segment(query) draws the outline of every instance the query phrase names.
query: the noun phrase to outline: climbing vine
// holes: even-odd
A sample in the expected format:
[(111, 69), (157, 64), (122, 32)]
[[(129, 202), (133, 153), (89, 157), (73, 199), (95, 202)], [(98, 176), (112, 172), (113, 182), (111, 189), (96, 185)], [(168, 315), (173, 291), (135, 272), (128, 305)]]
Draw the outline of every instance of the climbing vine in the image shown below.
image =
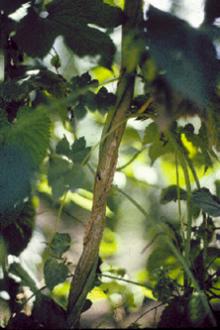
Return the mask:
[[(111, 300), (114, 293), (121, 296), (127, 317), (134, 307), (136, 298), (129, 286), (139, 287), (142, 295), (141, 308), (151, 301), (158, 301), (157, 305), (133, 320), (127, 327), (141, 327), (141, 320), (148, 311), (161, 308), (161, 315), (157, 322), (157, 327), (217, 327), (219, 312), (219, 233), (220, 199), (219, 180), (212, 180), (212, 187), (203, 183), (208, 172), (214, 177), (218, 167), (220, 142), (219, 89), (219, 60), (217, 54), (219, 39), (219, 27), (215, 24), (220, 15), (220, 7), (217, 1), (205, 0), (204, 20), (199, 28), (194, 28), (175, 14), (175, 8), (168, 13), (150, 5), (146, 9), (142, 0), (108, 1), (97, 0), (5, 1), (0, 2), (0, 244), (0, 303), (7, 303), (7, 311), (0, 321), (3, 328), (63, 329), (81, 327), (83, 313), (92, 309), (94, 291)], [(138, 215), (144, 218), (147, 242), (141, 254), (148, 253), (143, 282), (129, 279), (125, 269), (111, 266), (108, 257), (115, 253), (115, 227), (105, 222), (109, 215), (117, 222), (117, 201), (126, 200)], [(38, 203), (45, 200), (57, 213), (56, 222), (44, 246), (41, 275), (43, 285), (39, 285), (30, 270), (22, 264), (22, 252), (28, 250), (37, 225)], [(155, 169), (160, 165), (162, 176), (170, 178), (170, 183), (153, 188), (153, 198), (148, 192), (147, 175), (144, 183), (132, 174), (132, 166), (140, 160)], [(71, 260), (74, 241), (72, 230), (59, 231), (64, 214), (68, 214), (72, 221), (84, 223), (82, 250), (74, 268)], [(88, 118), (92, 118), (101, 137), (93, 144), (88, 143), (87, 134), (79, 134), (79, 127)], [(129, 185), (122, 188), (113, 181), (118, 172), (132, 182), (134, 188), (143, 191), (141, 198), (136, 197)], [(77, 200), (83, 210), (87, 208), (89, 212), (83, 221), (69, 206)], [(63, 64), (65, 52), (71, 56), (66, 65), (76, 62), (67, 71)], [(90, 61), (90, 68), (85, 70), (76, 63)], [(65, 294), (58, 294), (57, 288), (66, 286)], [(109, 254), (103, 248), (104, 243), (114, 251)], [(116, 33), (120, 34), (120, 45), (113, 39)], [(118, 164), (123, 153), (125, 162)], [(172, 208), (176, 210), (171, 216), (167, 215)], [(29, 290), (29, 295), (25, 296), (25, 287)], [(147, 197), (146, 205), (141, 201)], [(114, 326), (121, 326), (116, 320)], [(60, 128), (63, 134), (57, 134)]]

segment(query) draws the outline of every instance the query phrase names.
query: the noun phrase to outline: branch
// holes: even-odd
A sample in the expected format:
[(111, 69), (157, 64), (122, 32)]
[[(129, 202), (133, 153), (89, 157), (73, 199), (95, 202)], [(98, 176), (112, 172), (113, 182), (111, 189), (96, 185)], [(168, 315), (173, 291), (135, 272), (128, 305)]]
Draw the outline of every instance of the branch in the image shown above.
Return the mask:
[[(132, 58), (132, 49), (127, 46), (126, 39), (135, 28), (139, 22), (142, 6), (142, 0), (126, 0), (125, 5), (125, 13), (126, 21), (122, 28), (122, 55), (121, 72), (117, 89), (117, 100), (115, 108), (108, 116), (104, 127), (102, 136), (107, 137), (102, 140), (100, 147), (98, 167), (96, 172), (93, 196), (93, 205), (90, 217), (87, 224), (84, 239), (84, 246), (82, 254), (76, 268), (71, 284), (68, 303), (67, 318), (69, 328), (75, 328), (79, 320), (80, 316), (87, 294), (91, 290), (96, 274), (99, 247), (105, 225), (105, 218), (107, 198), (111, 187), (116, 167), (118, 156), (118, 151), (120, 144), (126, 125), (126, 117), (127, 111), (130, 107), (133, 96), (136, 68), (136, 63), (132, 68), (128, 68), (127, 60), (128, 56)], [(136, 55), (134, 52), (133, 59)], [(123, 123), (120, 125), (117, 123)]]

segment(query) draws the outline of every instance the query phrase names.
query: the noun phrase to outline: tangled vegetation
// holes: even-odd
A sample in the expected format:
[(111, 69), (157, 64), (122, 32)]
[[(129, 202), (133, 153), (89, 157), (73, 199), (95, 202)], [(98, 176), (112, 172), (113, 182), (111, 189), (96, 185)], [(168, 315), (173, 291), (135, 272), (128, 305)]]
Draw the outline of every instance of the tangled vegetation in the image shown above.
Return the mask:
[[(0, 0), (0, 264), (1, 268), (0, 289), (1, 327), (8, 329), (66, 329), (92, 326), (103, 327), (143, 328), (142, 319), (149, 311), (160, 308), (160, 317), (155, 319), (154, 327), (219, 327), (219, 272), (220, 252), (219, 248), (220, 182), (219, 178), (220, 118), (219, 63), (218, 54), (220, 31), (217, 22), (220, 15), (220, 3), (215, 0), (205, 0), (204, 20), (197, 29), (178, 16), (178, 1), (173, 1), (168, 13), (140, 0), (31, 0)], [(123, 228), (127, 240), (124, 246), (128, 255), (134, 238), (129, 230), (136, 222), (141, 231), (135, 242), (142, 240), (142, 253), (136, 256), (144, 260), (133, 278), (123, 266), (123, 257), (116, 262), (120, 237), (119, 227)], [(42, 246), (37, 266), (30, 268), (22, 262), (22, 257), (39, 229), (39, 206), (43, 203), (56, 213), (56, 220), (49, 229), (41, 220), (41, 237), (29, 258), (30, 263), (37, 251), (38, 245)], [(93, 308), (99, 298), (109, 302), (110, 316), (106, 314), (103, 321), (97, 316), (97, 322), (83, 323), (83, 316)], [(73, 252), (77, 238), (77, 223), (84, 225), (83, 247), (73, 259)], [(134, 312), (140, 313), (129, 324), (125, 322)], [(117, 318), (115, 311), (124, 315)], [(68, 216), (70, 220), (65, 222), (63, 218)], [(135, 266), (137, 260), (130, 260)]]

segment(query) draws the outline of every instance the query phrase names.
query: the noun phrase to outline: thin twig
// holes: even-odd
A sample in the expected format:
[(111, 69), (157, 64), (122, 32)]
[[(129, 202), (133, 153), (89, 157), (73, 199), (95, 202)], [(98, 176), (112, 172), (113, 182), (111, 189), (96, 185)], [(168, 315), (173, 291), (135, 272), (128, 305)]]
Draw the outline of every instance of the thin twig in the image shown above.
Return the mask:
[[(140, 286), (146, 288), (147, 288), (147, 286), (146, 285), (135, 281), (129, 280), (119, 277), (111, 275), (101, 273), (97, 275), (99, 275), (99, 276), (108, 278), (121, 281), (131, 284), (138, 286)], [(148, 288), (148, 289), (152, 290), (152, 288), (148, 287)]]
[(143, 148), (139, 150), (132, 156), (130, 160), (123, 165), (119, 167), (115, 170), (120, 171), (121, 171), (131, 164), (145, 149), (145, 147), (143, 147)]
[(126, 328), (132, 327), (131, 326), (136, 323), (142, 318), (149, 313), (154, 310), (157, 309), (162, 306), (166, 304), (164, 303), (160, 303), (156, 306), (155, 306), (152, 308), (148, 310), (143, 313), (134, 321)]

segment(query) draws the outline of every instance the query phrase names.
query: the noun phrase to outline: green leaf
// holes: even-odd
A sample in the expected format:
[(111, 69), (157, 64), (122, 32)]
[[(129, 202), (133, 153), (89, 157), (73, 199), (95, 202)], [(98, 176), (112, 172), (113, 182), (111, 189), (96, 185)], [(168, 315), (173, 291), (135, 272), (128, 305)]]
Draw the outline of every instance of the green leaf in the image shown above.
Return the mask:
[(61, 63), (60, 58), (58, 54), (57, 54), (52, 57), (50, 62), (52, 66), (56, 69), (60, 68), (61, 67)]
[(71, 148), (71, 159), (76, 163), (81, 163), (86, 159), (90, 152), (91, 148), (92, 147), (86, 147), (86, 141), (84, 137), (78, 138), (80, 139), (75, 140)]
[(27, 272), (21, 265), (20, 263), (15, 262), (10, 265), (9, 272), (12, 273), (20, 278), (22, 282), (22, 285), (25, 286), (29, 287), (32, 291), (33, 293), (37, 293), (38, 289), (35, 282), (32, 278)]
[(31, 7), (28, 11), (28, 14), (19, 22), (15, 37), (15, 41), (19, 46), (20, 48), (30, 56), (37, 57), (44, 57), (49, 52), (52, 47), (54, 40), (58, 34), (58, 30), (54, 29), (52, 22), (48, 19), (44, 19), (39, 16), (35, 10)]
[(44, 57), (52, 47), (54, 40), (58, 35), (62, 35), (67, 46), (71, 48), (77, 55), (81, 56), (90, 55), (90, 56), (101, 55), (100, 63), (105, 66), (110, 67), (112, 62), (113, 56), (115, 51), (115, 47), (109, 36), (96, 28), (87, 26), (93, 24), (106, 28), (112, 28), (122, 23), (122, 11), (118, 8), (106, 5), (100, 0), (54, 0), (45, 7), (49, 15), (45, 18), (40, 17), (33, 7), (28, 10), (28, 14), (21, 20), (18, 26), (15, 39), (23, 51), (32, 56)]
[(11, 211), (27, 197), (29, 196), (30, 192), (30, 181), (33, 177), (33, 164), (29, 154), (25, 147), (18, 144), (12, 143), (14, 144), (0, 145), (0, 162), (1, 166), (0, 177), (0, 215)]
[(52, 258), (50, 258), (46, 260), (44, 267), (44, 276), (47, 287), (51, 290), (58, 284), (64, 282), (68, 274), (68, 268), (65, 264), (61, 263), (59, 263), (56, 259)]
[(79, 164), (72, 165), (70, 161), (59, 157), (55, 157), (50, 159), (49, 163), (48, 174), (48, 181), (52, 189), (53, 195), (56, 200), (63, 195), (63, 194), (69, 190), (74, 191), (79, 188), (86, 188), (86, 181), (85, 172), (82, 166), (78, 165)]
[(68, 141), (66, 137), (64, 136), (62, 140), (59, 141), (56, 147), (56, 152), (57, 154), (66, 155), (68, 158), (70, 155), (70, 146)]
[(63, 77), (49, 70), (45, 69), (41, 69), (38, 74), (30, 79), (30, 81), (35, 88), (39, 90), (45, 90), (57, 98), (60, 98), (66, 96), (67, 83)]
[(16, 81), (7, 81), (5, 82), (0, 84), (0, 98), (6, 102), (8, 102), (13, 101), (11, 100), (18, 101), (22, 100), (27, 96), (31, 89), (31, 86), (27, 82), (19, 83)]
[(151, 166), (156, 160), (156, 159), (168, 153), (172, 153), (173, 152), (173, 148), (172, 144), (167, 141), (165, 142), (159, 139), (158, 138), (149, 148), (149, 156), (151, 160)]
[(30, 165), (34, 167), (34, 168), (38, 168), (39, 165), (43, 160), (46, 155), (47, 148), (49, 147), (50, 135), (50, 120), (49, 116), (47, 112), (44, 108), (38, 108), (34, 109), (28, 108), (24, 108), (19, 111), (17, 116), (16, 121), (6, 133), (6, 140), (8, 143), (16, 145), (21, 147), (31, 158)]
[(177, 188), (179, 187), (176, 185), (171, 185), (171, 186), (164, 188), (161, 192), (160, 201), (162, 204), (166, 204), (172, 201), (174, 201), (174, 202), (178, 200), (178, 189), (179, 191), (179, 196), (180, 200), (186, 200), (187, 198), (187, 194), (185, 190), (181, 188)]
[(144, 134), (143, 142), (144, 144), (148, 144), (153, 143), (156, 139), (157, 138), (158, 140), (159, 134), (158, 126), (153, 122), (149, 124), (146, 128)]
[(83, 26), (76, 26), (72, 24), (73, 26), (70, 25), (68, 29), (63, 28), (65, 37), (65, 42), (69, 48), (71, 48), (78, 56), (82, 57), (86, 55), (92, 56), (101, 55), (99, 62), (100, 65), (109, 68), (111, 67), (112, 62), (115, 51), (115, 47), (112, 41), (107, 34), (101, 31), (91, 27)]
[(87, 112), (85, 105), (80, 102), (74, 107), (74, 113), (77, 119), (80, 119), (78, 120), (82, 119), (86, 116)]
[(151, 56), (152, 55), (159, 67), (165, 70), (165, 76), (173, 88), (187, 98), (195, 102), (201, 106), (206, 106), (214, 92), (218, 69), (215, 49), (212, 43), (205, 34), (198, 30), (191, 27), (184, 21), (170, 14), (150, 6), (148, 13), (148, 18), (146, 22), (147, 32), (147, 36), (149, 43)]
[(66, 192), (69, 188), (69, 184), (68, 180), (69, 174), (71, 170), (71, 163), (69, 162), (65, 159), (56, 157), (57, 158), (51, 158), (49, 162), (48, 175), (48, 180), (49, 184), (52, 188), (52, 192), (55, 199), (57, 199), (62, 196), (64, 192)]
[(56, 233), (53, 238), (50, 244), (50, 248), (55, 255), (60, 258), (64, 252), (65, 252), (70, 248), (71, 244), (71, 238), (69, 234), (65, 233)]
[(77, 26), (79, 22), (84, 25), (89, 23), (97, 25), (104, 28), (112, 28), (122, 23), (122, 12), (119, 8), (115, 8), (106, 4), (104, 4), (102, 0), (55, 0), (46, 6), (50, 16), (58, 18), (63, 16), (62, 21), (63, 23), (65, 18), (67, 20), (71, 17), (76, 22)]
[(92, 79), (91, 75), (87, 72), (80, 76), (76, 76), (72, 77), (71, 82), (71, 86), (74, 93), (76, 90), (83, 94), (82, 92), (86, 91), (91, 87), (98, 87), (98, 80), (94, 79)]
[(67, 180), (69, 181), (69, 186), (71, 191), (74, 191), (79, 188), (88, 188), (87, 185), (86, 173), (83, 167), (84, 166), (78, 165), (80, 164), (76, 164), (74, 165), (73, 165), (72, 169), (67, 176)]
[[(205, 171), (210, 167), (212, 166), (212, 160), (210, 156), (210, 155), (214, 155), (213, 154), (211, 147), (210, 147), (209, 134), (205, 123), (202, 123), (202, 124), (197, 135), (194, 132), (194, 128), (191, 124), (187, 124), (183, 129), (184, 134), (185, 134), (188, 141), (189, 141), (196, 147), (197, 151), (196, 155), (195, 155), (193, 160), (199, 165), (202, 166), (202, 164), (205, 168)], [(213, 126), (213, 130), (214, 132), (214, 128)]]
[(27, 246), (32, 236), (33, 231), (35, 224), (35, 209), (33, 205), (31, 200), (20, 204), (15, 207), (8, 210), (2, 214), (0, 212), (0, 234), (4, 239), (8, 254), (10, 254), (18, 256)]
[(189, 318), (193, 325), (193, 326), (197, 327), (202, 324), (204, 320), (207, 316), (208, 314), (203, 305), (201, 302), (201, 298), (200, 295), (194, 295), (189, 299), (188, 306), (188, 312)]
[(105, 113), (108, 109), (110, 107), (114, 106), (116, 101), (116, 97), (115, 94), (108, 92), (108, 90), (104, 87), (103, 87), (99, 89), (98, 93), (97, 93), (95, 98), (97, 106), (100, 112), (104, 112)]
[(79, 97), (79, 99), (80, 103), (84, 104), (85, 107), (90, 109), (90, 111), (94, 111), (97, 110), (97, 105), (95, 97), (96, 97), (95, 93), (89, 90), (90, 91), (88, 91)]
[(210, 191), (206, 188), (202, 188), (198, 190), (193, 192), (192, 197), (192, 203), (199, 207), (205, 212), (209, 214), (211, 216), (216, 217), (220, 216), (220, 201), (218, 197), (210, 193)]

